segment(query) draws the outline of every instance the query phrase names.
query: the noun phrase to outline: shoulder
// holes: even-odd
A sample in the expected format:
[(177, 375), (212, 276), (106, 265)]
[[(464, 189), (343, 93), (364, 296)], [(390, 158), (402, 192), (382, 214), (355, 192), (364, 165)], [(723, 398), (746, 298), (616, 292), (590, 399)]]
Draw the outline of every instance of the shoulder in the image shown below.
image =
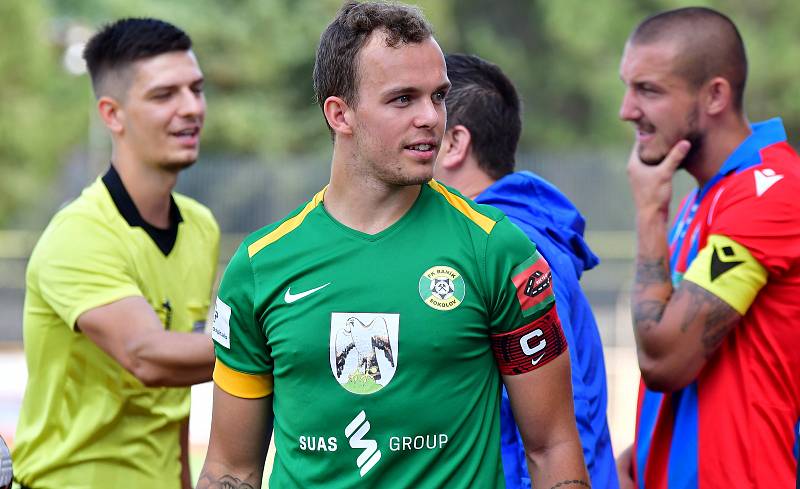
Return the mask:
[(210, 209), (194, 199), (179, 193), (173, 191), (173, 197), (177, 205), (184, 220), (189, 222), (202, 228), (210, 230), (219, 234), (219, 226)]
[(46, 240), (51, 241), (80, 243), (81, 247), (87, 242), (102, 241), (110, 238), (114, 235), (113, 228), (118, 221), (115, 217), (116, 209), (107, 191), (99, 180), (82, 191), (81, 195), (63, 206), (53, 217), (42, 235), (40, 241)]
[(760, 152), (760, 162), (743, 170), (731, 175), (724, 180), (724, 185), (720, 188), (725, 188), (725, 192), (742, 199), (749, 198), (768, 201), (775, 200), (780, 200), (793, 197), (800, 188), (800, 158), (788, 144), (784, 142), (765, 147)]
[(458, 191), (435, 180), (428, 181), (427, 187), (433, 191), (434, 195), (443, 205), (460, 218), (475, 225), (487, 234), (491, 234), (496, 224), (506, 218), (504, 213), (499, 209), (489, 205), (479, 204), (465, 197)]
[(324, 189), (319, 192), (310, 200), (302, 204), (295, 209), (282, 219), (264, 227), (248, 235), (242, 243), (242, 247), (250, 258), (252, 258), (265, 248), (288, 236), (303, 224), (307, 216), (319, 206), (321, 205), (324, 192)]

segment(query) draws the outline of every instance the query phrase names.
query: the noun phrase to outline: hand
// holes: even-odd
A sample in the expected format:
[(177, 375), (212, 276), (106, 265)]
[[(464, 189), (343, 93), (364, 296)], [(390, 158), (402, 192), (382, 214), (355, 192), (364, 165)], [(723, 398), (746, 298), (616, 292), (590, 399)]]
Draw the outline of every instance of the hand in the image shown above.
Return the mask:
[(628, 161), (627, 172), (637, 213), (650, 215), (655, 214), (661, 214), (666, 221), (672, 194), (672, 179), (674, 174), (691, 147), (690, 143), (686, 140), (681, 140), (673, 146), (662, 162), (656, 165), (647, 165), (640, 160), (638, 154), (638, 144), (633, 147)]
[(636, 487), (633, 477), (632, 464), (632, 446), (629, 446), (617, 457), (616, 462), (619, 481), (620, 485), (620, 489), (635, 489)]

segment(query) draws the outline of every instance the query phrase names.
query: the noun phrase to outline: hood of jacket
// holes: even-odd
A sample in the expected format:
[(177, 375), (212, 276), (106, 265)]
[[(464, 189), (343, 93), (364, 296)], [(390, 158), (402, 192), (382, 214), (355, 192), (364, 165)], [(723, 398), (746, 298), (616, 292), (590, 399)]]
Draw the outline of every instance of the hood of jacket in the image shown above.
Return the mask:
[(499, 208), (529, 236), (531, 232), (525, 227), (530, 227), (543, 233), (564, 253), (570, 257), (579, 279), (583, 271), (591, 269), (599, 263), (599, 259), (591, 250), (584, 238), (585, 220), (578, 210), (561, 191), (544, 179), (528, 171), (524, 171), (509, 174), (497, 181), (476, 197), (475, 201), (481, 204), (487, 204)]

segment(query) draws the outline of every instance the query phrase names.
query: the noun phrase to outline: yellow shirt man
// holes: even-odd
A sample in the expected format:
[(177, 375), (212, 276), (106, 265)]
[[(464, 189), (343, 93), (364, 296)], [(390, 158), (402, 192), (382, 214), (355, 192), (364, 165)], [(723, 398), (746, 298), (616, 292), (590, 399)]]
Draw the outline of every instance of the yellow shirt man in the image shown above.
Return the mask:
[(32, 488), (179, 488), (181, 473), (179, 431), (189, 414), (189, 388), (147, 387), (76, 328), (76, 320), (83, 312), (130, 296), (145, 297), (168, 330), (181, 332), (202, 331), (209, 306), (218, 253), (219, 229), (209, 210), (192, 199), (174, 193), (170, 211), (172, 226), (166, 230), (153, 227), (143, 220), (113, 166), (106, 175), (84, 190), (81, 196), (56, 214), (35, 247), (28, 266), (24, 318), (24, 340), (29, 377), (16, 434), (14, 457), (15, 479)]

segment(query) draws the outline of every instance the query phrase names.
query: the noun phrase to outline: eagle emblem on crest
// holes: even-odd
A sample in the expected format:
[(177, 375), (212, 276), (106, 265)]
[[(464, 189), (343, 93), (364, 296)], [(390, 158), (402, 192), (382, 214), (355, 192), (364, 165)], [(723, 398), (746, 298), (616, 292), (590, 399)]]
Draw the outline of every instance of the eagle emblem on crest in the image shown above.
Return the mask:
[(330, 358), (332, 372), (338, 383), (348, 391), (359, 394), (370, 394), (379, 390), (389, 383), (393, 377), (397, 367), (399, 314), (358, 313), (333, 313), (331, 319)]

